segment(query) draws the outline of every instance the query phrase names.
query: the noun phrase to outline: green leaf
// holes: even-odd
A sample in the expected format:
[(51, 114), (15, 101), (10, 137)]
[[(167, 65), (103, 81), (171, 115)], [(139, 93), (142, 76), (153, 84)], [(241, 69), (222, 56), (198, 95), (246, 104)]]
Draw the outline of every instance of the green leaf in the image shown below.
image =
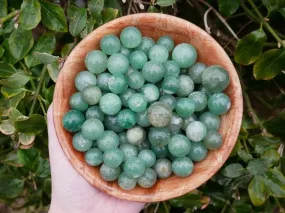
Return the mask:
[(4, 163), (12, 166), (15, 167), (21, 167), (23, 166), (20, 162), (17, 155), (17, 151), (15, 150), (13, 150), (13, 151), (6, 155), (4, 158), (3, 162), (6, 162)]
[(38, 60), (35, 55), (36, 51), (37, 52), (49, 54), (53, 53), (54, 50), (56, 45), (56, 41), (55, 36), (48, 34), (43, 34), (38, 40), (26, 57), (24, 58), (26, 65), (30, 68), (42, 63), (42, 61)]
[(10, 33), (14, 30), (14, 26), (15, 22), (14, 23), (13, 19), (11, 19), (7, 21), (2, 25), (4, 26), (0, 27), (0, 35), (4, 35)]
[(24, 188), (24, 180), (18, 179), (17, 177), (10, 175), (5, 174), (1, 174), (0, 177), (0, 198), (5, 199), (11, 199), (15, 198), (21, 194)]
[(20, 27), (18, 29), (13, 31), (10, 36), (9, 39), (9, 49), (12, 55), (15, 59), (19, 60), (23, 59), (25, 55), (29, 52), (32, 47), (34, 43), (34, 40), (32, 35), (32, 31), (28, 31)]
[(260, 29), (252, 32), (238, 41), (236, 48), (234, 57), (236, 62), (239, 64), (244, 65), (248, 65), (254, 63), (259, 57), (262, 51), (263, 47), (264, 44), (267, 39), (266, 35), (262, 29)]
[(9, 77), (10, 78), (0, 80), (0, 84), (7, 87), (14, 88), (20, 88), (24, 86), (30, 79), (28, 75), (27, 77), (24, 73), (20, 72), (16, 72), (18, 73), (15, 73)]
[(38, 134), (46, 128), (46, 122), (44, 118), (44, 117), (38, 114), (34, 114), (25, 120), (16, 120), (14, 123), (14, 125), (17, 131), (19, 132), (23, 132), (23, 133), (35, 135)]
[(120, 3), (120, 1), (116, 0), (105, 0), (105, 8), (112, 8), (117, 9), (119, 10), (119, 14), (117, 15), (121, 16), (123, 15), (123, 11), (122, 7)]
[(239, 177), (244, 174), (244, 170), (245, 171), (242, 165), (238, 163), (234, 163), (232, 164), (231, 164), (224, 168), (222, 172), (223, 175), (230, 178), (234, 178)]
[(12, 135), (15, 131), (15, 129), (12, 122), (9, 120), (2, 120), (0, 124), (0, 132), (1, 132), (5, 135)]
[(40, 157), (36, 162), (34, 167), (35, 175), (40, 178), (45, 178), (49, 176), (50, 176), (50, 166), (49, 161)]
[(3, 56), (2, 57), (3, 61), (4, 61), (12, 65), (14, 65), (18, 60), (13, 57), (10, 51), (9, 47), (9, 43), (8, 38), (7, 39), (6, 38), (2, 44), (2, 48), (3, 47), (5, 51)]
[(276, 135), (280, 137), (285, 137), (285, 130), (284, 132), (285, 126), (285, 112), (281, 112), (272, 118), (268, 120), (264, 123), (265, 128), (272, 134)]
[(6, 16), (8, 12), (8, 7), (7, 0), (0, 0), (0, 9), (1, 7), (0, 12), (0, 18)]
[(0, 44), (0, 59), (1, 59), (5, 51), (5, 50)]
[(240, 150), (237, 152), (239, 157), (245, 162), (249, 162), (248, 161), (253, 159), (252, 155), (248, 153), (244, 150)]
[(230, 155), (230, 157), (236, 156), (238, 151), (242, 149), (242, 146), (240, 141), (238, 140), (235, 145)]
[(256, 153), (258, 154), (262, 154), (266, 151), (272, 149), (277, 149), (280, 143), (281, 143), (280, 139), (272, 136), (265, 136), (258, 134), (259, 135), (254, 135), (249, 137), (248, 140), (252, 147), (253, 146), (254, 148)]
[(285, 17), (285, 8), (281, 8), (280, 10), (279, 8), (279, 12)]
[(23, 91), (27, 91), (26, 90), (25, 88), (19, 88), (15, 89), (7, 87), (1, 87), (1, 92), (6, 99), (9, 99), (23, 92)]
[(69, 17), (70, 21), (69, 27), (69, 31), (71, 34), (71, 35), (75, 37), (79, 35), (81, 31), (85, 28), (87, 20), (87, 10), (84, 8), (78, 8), (74, 6), (70, 6), (68, 7), (67, 16)]
[(41, 19), (41, 7), (38, 1), (39, 0), (24, 0), (21, 6), (21, 12), (20, 10), (19, 20), (21, 25), (24, 29), (29, 30), (33, 29), (37, 26)]
[(155, 4), (160, 6), (163, 7), (171, 6), (171, 5), (176, 3), (176, 0), (157, 0)]
[(8, 111), (9, 115), (8, 113), (9, 119), (10, 121), (14, 122), (18, 117), (22, 116), (22, 112), (21, 114), (16, 108), (12, 107), (11, 108), (10, 107)]
[(154, 6), (150, 5), (147, 11), (149, 13), (159, 13), (158, 9)]
[(41, 18), (43, 23), (48, 29), (53, 30), (59, 32), (67, 32), (67, 24), (64, 12), (62, 8), (58, 5), (54, 4), (44, 1), (40, 1), (41, 7)]
[(17, 72), (17, 71), (14, 67), (13, 65), (9, 64), (6, 62), (0, 62), (0, 77), (5, 77), (3, 78), (9, 77), (13, 74)]
[(118, 9), (108, 8), (104, 9), (104, 10), (102, 14), (103, 22), (106, 23), (116, 18), (118, 14)]
[(281, 172), (279, 170), (275, 169), (270, 169), (265, 175), (266, 178), (265, 179), (266, 191), (272, 196), (276, 197), (280, 197), (284, 198), (285, 196), (285, 178)]
[(51, 178), (47, 178), (46, 180), (45, 178), (44, 185), (44, 191), (50, 199), (51, 197)]
[(250, 161), (249, 162), (247, 168), (246, 168), (251, 174), (256, 175), (260, 175), (265, 173), (268, 169), (266, 166), (266, 165), (263, 159), (254, 159)]
[(44, 91), (44, 95), (46, 99), (49, 103), (50, 105), (52, 103), (53, 97), (55, 86), (56, 85), (52, 85), (52, 86), (45, 90)]
[(91, 17), (88, 19), (87, 20), (86, 27), (84, 29), (80, 34), (80, 37), (83, 38), (87, 36), (87, 35), (93, 31), (95, 23), (96, 23), (96, 19), (95, 19)]
[(59, 56), (54, 56), (47, 53), (34, 52), (34, 56), (42, 63), (45, 64), (51, 64), (59, 59)]
[(263, 53), (256, 62), (253, 69), (253, 73), (256, 80), (268, 80), (273, 78), (277, 75), (283, 70), (285, 69), (285, 62), (284, 64), (285, 58), (285, 49), (272, 49)]
[(94, 18), (98, 17), (99, 14), (103, 11), (104, 7), (104, 0), (89, 0), (88, 2), (88, 6), (89, 12)]
[(194, 208), (194, 207), (198, 208), (202, 206), (203, 204), (203, 202), (201, 194), (196, 194), (192, 192), (189, 193), (184, 195), (180, 197), (175, 198), (170, 200), (171, 205), (180, 208)]
[(35, 135), (28, 135), (24, 133), (19, 133), (19, 139), (18, 141), (23, 145), (27, 146), (33, 143), (35, 139)]
[[(26, 93), (24, 92), (21, 93), (17, 95), (5, 102), (5, 108), (8, 109), (11, 107), (15, 107), (16, 108), (21, 100), (25, 97)], [(0, 104), (0, 109), (1, 107), (1, 102)]]
[(251, 181), (248, 187), (248, 191), (250, 199), (254, 206), (260, 206), (264, 204), (266, 200), (266, 194), (264, 181), (262, 177), (260, 176), (255, 176)]
[(280, 155), (279, 154), (276, 150), (272, 149), (267, 151), (262, 155), (261, 159), (263, 159), (263, 160), (267, 166), (268, 167), (272, 167), (272, 166), (277, 164), (278, 163), (280, 159)]
[(219, 0), (218, 3), (220, 12), (224, 15), (227, 16), (229, 16), (236, 12), (239, 7), (239, 0)]
[(32, 148), (28, 149), (18, 149), (17, 154), (19, 160), (21, 164), (27, 168), (32, 171), (34, 171), (34, 167), (39, 159), (40, 158), (38, 150), (34, 149), (35, 148)]
[(47, 65), (47, 69), (50, 76), (53, 81), (56, 82), (58, 76), (60, 71), (59, 69), (59, 65), (57, 61), (53, 62), (55, 63), (49, 64)]
[(74, 43), (67, 43), (69, 44), (65, 44), (63, 48), (61, 50), (61, 57), (68, 56), (66, 55), (70, 52), (74, 45)]

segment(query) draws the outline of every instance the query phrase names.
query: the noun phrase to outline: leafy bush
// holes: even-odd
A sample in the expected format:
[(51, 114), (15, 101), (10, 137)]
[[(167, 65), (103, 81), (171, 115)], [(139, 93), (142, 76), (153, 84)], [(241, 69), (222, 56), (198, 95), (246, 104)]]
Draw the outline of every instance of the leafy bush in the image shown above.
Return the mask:
[(50, 168), (48, 159), (46, 119), (46, 111), (52, 101), (54, 87), (60, 68), (76, 44), (94, 29), (103, 24), (125, 14), (143, 12), (157, 12), (170, 14), (186, 19), (206, 29), (223, 47), (232, 59), (240, 76), (245, 106), (241, 131), (235, 147), (229, 159), (220, 171), (206, 183), (196, 190), (181, 197), (160, 203), (147, 205), (144, 212), (234, 212), (238, 213), (255, 212), (285, 212), (285, 156), (284, 152), (285, 126), (285, 113), (284, 109), (285, 91), (283, 87), (285, 80), (285, 0), (277, 0), (152, 0), (148, 1), (134, 0), (26, 0), (22, 1), (8, 0), (0, 0), (0, 84), (1, 88), (0, 105), (0, 201), (14, 209), (27, 209), (31, 212), (39, 212), (47, 209), (50, 202), (51, 190)]

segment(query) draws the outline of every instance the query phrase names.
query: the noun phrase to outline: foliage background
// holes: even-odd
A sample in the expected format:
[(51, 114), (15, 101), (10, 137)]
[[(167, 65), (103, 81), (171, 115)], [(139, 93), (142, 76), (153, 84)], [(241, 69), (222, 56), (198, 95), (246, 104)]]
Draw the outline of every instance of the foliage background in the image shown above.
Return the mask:
[(285, 98), (284, 84), (285, 80), (285, 0), (144, 0), (13, 0), (0, 0), (0, 115), (0, 200), (3, 204), (0, 208), (4, 212), (46, 212), (50, 203), (51, 189), (50, 168), (48, 158), (46, 120), (46, 111), (52, 101), (54, 86), (58, 73), (66, 58), (76, 44), (95, 28), (117, 17), (131, 13), (148, 12), (166, 13), (186, 19), (205, 29), (220, 43), (230, 56), (239, 74), (243, 89), (245, 108), (242, 126), (236, 146), (223, 168), (210, 180), (198, 189), (182, 197), (160, 203), (147, 204), (143, 212), (231, 212), (238, 213), (269, 212), (285, 212), (285, 156), (284, 152), (285, 120), (284, 102)]

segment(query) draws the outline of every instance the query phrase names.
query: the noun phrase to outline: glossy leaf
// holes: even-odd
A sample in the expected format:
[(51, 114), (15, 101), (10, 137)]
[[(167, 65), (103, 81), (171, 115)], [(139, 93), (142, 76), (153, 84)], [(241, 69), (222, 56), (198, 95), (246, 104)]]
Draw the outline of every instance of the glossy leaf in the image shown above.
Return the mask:
[(5, 87), (1, 87), (1, 92), (3, 96), (7, 99), (9, 99), (23, 92), (23, 91), (27, 91), (26, 90), (25, 88), (13, 88)]
[(147, 11), (149, 13), (159, 13), (158, 9), (154, 6), (150, 5)]
[(11, 18), (11, 20), (5, 22), (1, 28), (0, 26), (0, 35), (4, 35), (10, 33), (14, 30), (14, 22)]
[(9, 112), (8, 116), (10, 121), (14, 122), (18, 117), (22, 116), (22, 112), (21, 114), (15, 107), (11, 107), (10, 109), (9, 107), (8, 114)]
[(4, 61), (12, 65), (14, 65), (18, 60), (13, 57), (10, 51), (9, 47), (9, 43), (8, 38), (7, 39), (6, 38), (2, 44), (2, 48), (3, 47), (5, 51), (2, 57), (3, 61)]
[(280, 73), (281, 73), (281, 71), (285, 69), (285, 63), (284, 65), (285, 57), (285, 50), (284, 48), (282, 49), (272, 49), (267, 51), (262, 54), (256, 62), (253, 69), (253, 73), (256, 80), (268, 80), (273, 78)]
[(118, 14), (118, 9), (108, 8), (106, 8), (102, 13), (102, 18), (104, 23), (106, 23), (116, 18)]
[(0, 198), (5, 199), (11, 199), (15, 198), (21, 194), (24, 188), (24, 180), (18, 179), (17, 177), (10, 175), (4, 174), (0, 174)]
[(35, 135), (28, 135), (24, 133), (19, 133), (19, 142), (23, 145), (29, 145), (33, 143), (35, 139)]
[(36, 53), (44, 53), (49, 54), (53, 53), (54, 49), (55, 49), (56, 41), (55, 36), (48, 34), (43, 34), (38, 40), (29, 53), (24, 59), (26, 64), (29, 68), (32, 67), (33, 67), (43, 62), (39, 60), (38, 59), (35, 54)]
[(6, 164), (10, 165), (14, 167), (21, 167), (23, 166), (20, 162), (17, 155), (17, 151), (15, 150), (6, 155), (3, 161)]
[(9, 120), (2, 120), (0, 123), (0, 132), (1, 132), (5, 135), (12, 135), (15, 131), (15, 129), (12, 122)]
[(51, 64), (59, 59), (59, 57), (58, 56), (54, 56), (50, 54), (46, 53), (34, 52), (35, 59), (36, 57), (41, 63), (46, 64)]
[(48, 64), (47, 67), (48, 72), (51, 78), (55, 83), (56, 81), (60, 71), (59, 69), (59, 65), (57, 61), (53, 62), (52, 64)]
[(67, 43), (69, 44), (65, 44), (64, 46), (61, 50), (61, 57), (67, 56), (67, 55), (72, 49), (74, 45), (74, 43)]
[(279, 170), (275, 169), (270, 169), (265, 175), (266, 178), (265, 179), (266, 190), (271, 196), (278, 197), (285, 197), (285, 178), (284, 176)]
[(55, 86), (54, 85), (44, 91), (44, 94), (46, 99), (49, 103), (50, 105), (52, 103), (53, 97)]
[(33, 29), (37, 26), (41, 19), (41, 7), (39, 2), (37, 1), (39, 0), (24, 0), (21, 6), (21, 10), (20, 14), (19, 19), (21, 25), (24, 29), (29, 30)]
[(194, 208), (194, 207), (198, 208), (202, 206), (203, 205), (202, 201), (202, 195), (197, 193), (193, 193), (191, 192), (189, 193), (184, 195), (180, 197), (175, 198), (170, 200), (171, 205), (172, 205), (179, 208)]
[(49, 176), (50, 176), (50, 166), (49, 161), (40, 157), (35, 163), (34, 169), (35, 173), (36, 176), (40, 178), (45, 178)]
[(122, 16), (123, 14), (123, 10), (121, 5), (120, 3), (122, 2), (115, 0), (105, 0), (105, 7), (110, 8), (118, 9), (119, 11), (119, 16)]
[(262, 158), (267, 166), (268, 167), (272, 167), (272, 166), (277, 164), (279, 162), (280, 158), (280, 156), (278, 152), (277, 151), (277, 150), (272, 149), (267, 151), (262, 155), (261, 160)]
[(260, 206), (264, 204), (266, 200), (266, 194), (264, 182), (263, 177), (259, 176), (255, 176), (251, 181), (248, 187), (248, 191), (250, 199), (254, 206)]
[(15, 107), (16, 108), (21, 100), (25, 97), (26, 93), (27, 92), (23, 92), (13, 97), (5, 102), (5, 106), (7, 110), (11, 107)]
[(285, 19), (285, 8), (281, 8), (280, 10), (279, 8), (279, 11), (283, 16)]
[(171, 6), (172, 4), (176, 3), (176, 0), (157, 0), (155, 4), (160, 6), (163, 7)]
[(17, 153), (18, 157), (19, 160), (21, 164), (30, 170), (34, 171), (34, 166), (40, 158), (38, 150), (31, 148), (26, 150), (18, 149)]
[(95, 23), (96, 23), (96, 19), (91, 17), (88, 19), (87, 20), (86, 27), (84, 29), (80, 34), (80, 37), (83, 38), (85, 37), (93, 31)]
[(7, 15), (8, 11), (8, 5), (7, 0), (0, 0), (0, 9), (1, 7), (0, 12), (0, 17), (3, 17)]
[(5, 77), (3, 78), (9, 77), (13, 74), (17, 72), (17, 71), (14, 67), (13, 65), (9, 64), (6, 62), (0, 62), (0, 77)]
[(238, 163), (234, 163), (232, 164), (231, 164), (225, 167), (222, 172), (223, 175), (230, 178), (235, 178), (239, 177), (244, 174), (244, 170), (245, 171), (242, 165)]
[(263, 47), (264, 44), (267, 38), (267, 37), (263, 30), (259, 29), (252, 32), (238, 41), (236, 48), (234, 57), (236, 62), (242, 65), (248, 65), (254, 63), (259, 57), (262, 51)]
[(9, 39), (9, 49), (12, 55), (15, 59), (19, 60), (23, 59), (25, 55), (29, 52), (32, 47), (34, 43), (34, 40), (32, 35), (32, 31), (23, 29), (24, 28), (19, 27), (18, 29), (13, 31), (10, 36)]
[(58, 5), (54, 4), (44, 1), (40, 1), (41, 7), (41, 16), (43, 24), (49, 29), (52, 30), (59, 32), (67, 32), (67, 24), (63, 9)]
[(32, 114), (28, 119), (24, 120), (19, 120), (17, 119), (14, 123), (14, 125), (17, 131), (25, 133), (30, 135), (34, 135), (38, 134), (46, 128), (46, 122), (43, 116), (36, 114)]
[(30, 79), (28, 75), (27, 77), (24, 73), (20, 72), (16, 72), (18, 73), (15, 73), (9, 77), (10, 78), (0, 80), (0, 84), (7, 87), (14, 88), (20, 88), (24, 86)]
[(285, 130), (284, 132), (285, 126), (285, 112), (280, 112), (280, 113), (272, 118), (265, 122), (264, 125), (268, 131), (272, 134), (276, 135), (280, 137), (285, 137)]
[(0, 59), (1, 59), (5, 51), (5, 50), (0, 44)]
[(96, 18), (103, 10), (104, 8), (104, 0), (89, 0), (88, 3), (88, 8), (91, 15)]
[(250, 161), (249, 161), (248, 165), (246, 169), (252, 174), (255, 175), (259, 175), (264, 174), (267, 170), (267, 168), (264, 160), (262, 159), (254, 159)]
[(248, 138), (249, 143), (254, 147), (255, 152), (259, 154), (263, 154), (266, 151), (272, 149), (277, 149), (280, 143), (281, 143), (280, 139), (272, 136), (254, 135)]
[(239, 150), (237, 153), (240, 158), (245, 162), (249, 162), (248, 161), (253, 159), (252, 155), (248, 153), (244, 150)]
[(71, 35), (75, 37), (80, 34), (81, 31), (85, 28), (87, 20), (87, 10), (84, 8), (78, 8), (74, 6), (70, 6), (69, 5), (67, 14), (70, 20), (69, 29), (69, 33), (70, 31)]
[(239, 7), (239, 0), (219, 0), (218, 3), (220, 12), (224, 15), (227, 16), (229, 16), (236, 12), (236, 11)]

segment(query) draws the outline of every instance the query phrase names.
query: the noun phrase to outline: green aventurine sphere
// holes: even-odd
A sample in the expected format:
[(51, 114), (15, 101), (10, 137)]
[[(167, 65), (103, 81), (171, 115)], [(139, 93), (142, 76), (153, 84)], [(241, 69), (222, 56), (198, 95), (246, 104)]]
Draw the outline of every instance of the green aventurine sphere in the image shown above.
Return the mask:
[(166, 77), (168, 78), (164, 78), (163, 82), (162, 80), (162, 85), (161, 87), (164, 93), (168, 94), (172, 94), (176, 93), (177, 89), (178, 90), (180, 83), (180, 81), (175, 77)]
[(137, 182), (136, 179), (132, 178), (130, 178), (124, 173), (126, 172), (122, 172), (119, 177), (118, 179), (118, 183), (120, 187), (124, 190), (129, 190), (133, 189), (136, 185)]
[(144, 174), (140, 177), (138, 178), (138, 182), (139, 186), (141, 186), (143, 188), (150, 188), (156, 183), (157, 177), (157, 176), (154, 170), (150, 168), (146, 168)]
[(103, 155), (101, 151), (97, 148), (92, 148), (90, 149), (86, 152), (84, 156), (86, 163), (92, 166), (96, 166), (100, 165), (103, 161)]
[(89, 71), (95, 74), (99, 74), (105, 71), (107, 67), (107, 63), (108, 59), (106, 55), (106, 54), (99, 50), (96, 50), (89, 52), (85, 59), (85, 65)]
[(220, 126), (221, 120), (219, 116), (214, 114), (210, 112), (205, 112), (201, 114), (199, 118), (199, 121), (203, 123), (206, 127), (208, 131), (213, 130), (217, 131), (218, 130)]
[(142, 87), (144, 85), (145, 81), (145, 80), (141, 72), (137, 71), (133, 71), (135, 72), (130, 73), (127, 77), (129, 87), (131, 87), (133, 89), (138, 89)]
[(104, 114), (99, 107), (100, 106), (92, 106), (88, 108), (86, 112), (86, 119), (93, 118), (94, 118), (98, 119), (103, 122), (105, 116)]
[(146, 127), (150, 126), (150, 124), (147, 113), (147, 110), (142, 111), (144, 112), (140, 112), (136, 113), (136, 120), (138, 125), (142, 127)]
[(201, 111), (205, 109), (207, 105), (207, 98), (204, 93), (199, 91), (196, 91), (194, 92), (189, 95), (189, 99), (193, 100), (195, 104), (195, 111)]
[(208, 151), (207, 149), (202, 142), (194, 142), (196, 143), (192, 143), (191, 149), (188, 155), (187, 155), (191, 160), (196, 161), (201, 161), (206, 158)]
[(158, 178), (163, 179), (165, 179), (171, 176), (172, 172), (172, 167), (171, 163), (168, 159), (162, 158), (157, 160), (155, 165), (154, 166), (154, 170), (156, 173), (158, 177)]
[(210, 150), (214, 150), (219, 149), (222, 145), (222, 137), (220, 133), (216, 131), (212, 131), (208, 132), (207, 136), (204, 138), (203, 143), (207, 149), (208, 148)]
[(170, 53), (173, 49), (174, 47), (174, 42), (172, 38), (170, 36), (166, 35), (165, 36), (161, 36), (157, 41), (157, 44), (162, 45), (164, 45), (167, 49)]
[(180, 177), (186, 177), (190, 175), (192, 173), (194, 165), (191, 159), (187, 157), (183, 157), (179, 158), (176, 158), (172, 163), (172, 169), (174, 174)]
[(151, 149), (155, 154), (157, 158), (167, 158), (165, 157), (169, 156), (170, 153), (169, 152), (167, 144), (166, 146), (160, 147), (155, 146), (151, 146)]
[(141, 42), (135, 49), (136, 51), (138, 50), (143, 51), (147, 56), (149, 51), (149, 50), (153, 45), (154, 47), (155, 43), (153, 39), (149, 37), (142, 37), (142, 41)]
[(113, 181), (117, 179), (119, 177), (120, 173), (120, 167), (114, 168), (110, 167), (105, 164), (102, 164), (100, 168), (100, 174), (102, 178), (106, 181)]
[(191, 148), (191, 143), (189, 139), (184, 135), (180, 134), (175, 134), (177, 135), (172, 136), (169, 142), (168, 147), (169, 151), (173, 156), (178, 157), (182, 157), (186, 156), (189, 152)]
[(157, 44), (159, 45), (154, 45), (154, 46), (150, 48), (148, 55), (150, 60), (153, 61), (157, 62), (162, 63), (166, 62), (169, 56), (169, 54), (168, 49), (163, 45), (161, 45)]
[(92, 73), (88, 71), (82, 71), (78, 73), (75, 78), (75, 87), (80, 91), (81, 91), (86, 87), (92, 85), (96, 85), (97, 80), (95, 75)]
[(197, 54), (196, 50), (192, 45), (185, 43), (181, 43), (175, 47), (172, 53), (172, 59), (178, 63), (181, 69), (182, 68), (188, 68), (194, 64), (197, 58)]
[(85, 138), (81, 132), (77, 133), (73, 136), (72, 142), (73, 146), (77, 151), (84, 152), (88, 150), (92, 147), (93, 143), (93, 141)]
[(140, 159), (136, 157), (131, 157), (125, 162), (124, 167), (124, 171), (127, 176), (131, 178), (138, 178), (143, 175), (145, 171), (145, 167), (144, 162)]
[(229, 110), (231, 106), (231, 102), (229, 97), (224, 93), (217, 93), (212, 95), (211, 95), (208, 101), (208, 105), (209, 111), (216, 115), (220, 115), (224, 114)]
[(194, 83), (201, 84), (202, 82), (202, 74), (204, 70), (205, 70), (207, 66), (204, 64), (199, 62), (197, 63), (196, 63), (188, 69), (188, 75), (190, 76)]
[(162, 96), (161, 96), (159, 100), (159, 101), (168, 105), (171, 109), (171, 110), (175, 109), (177, 102), (174, 96), (167, 94)]
[(121, 95), (120, 93), (120, 98), (124, 107), (128, 107), (128, 101), (130, 98), (131, 97), (135, 94), (136, 94), (136, 91), (133, 89), (129, 88), (126, 90)]
[(170, 77), (178, 77), (180, 73), (180, 68), (177, 62), (172, 60), (168, 60), (170, 61), (165, 61), (167, 62), (163, 63), (163, 65), (165, 69), (165, 74), (164, 76), (165, 78)]
[(102, 135), (104, 131), (104, 127), (103, 123), (99, 120), (95, 118), (90, 118), (85, 121), (82, 126), (82, 133), (85, 138), (91, 140), (95, 140), (102, 136)]
[(105, 151), (103, 155), (103, 160), (104, 164), (105, 164), (110, 167), (115, 168), (119, 166), (123, 161), (123, 153), (120, 149), (116, 148), (117, 149), (110, 149)]
[(145, 110), (147, 106), (147, 102), (144, 96), (144, 95), (137, 93), (135, 94), (131, 97), (130, 97), (128, 101), (128, 105), (131, 110), (135, 112), (141, 112)]
[(194, 142), (198, 142), (203, 140), (206, 136), (207, 132), (206, 126), (202, 123), (198, 121), (193, 121), (187, 126), (186, 130), (186, 134), (189, 139)]
[(119, 149), (123, 152), (124, 158), (123, 157), (123, 162), (126, 162), (129, 158), (133, 157), (137, 157), (138, 153), (138, 148), (136, 146), (129, 143), (124, 144), (120, 145)]
[(202, 78), (202, 85), (210, 92), (217, 93), (221, 92), (229, 85), (229, 81), (230, 81), (228, 72), (222, 67), (218, 65), (212, 65), (214, 66), (210, 66), (203, 71)]
[(163, 66), (160, 62), (152, 61), (148, 61), (144, 66), (142, 70), (142, 74), (143, 76), (146, 80), (147, 81), (152, 83), (156, 83), (160, 81), (164, 77), (165, 71), (164, 67)]
[(75, 110), (70, 110), (65, 114), (63, 118), (62, 123), (65, 129), (70, 132), (77, 132), (81, 129), (83, 122), (84, 124), (85, 119), (84, 115), (79, 111)]
[(119, 126), (118, 121), (117, 115), (105, 115), (104, 121), (104, 125), (106, 128), (107, 129), (115, 132), (118, 133), (122, 132), (124, 130), (123, 128)]
[(147, 102), (153, 102), (157, 100), (158, 100), (159, 96), (159, 91), (158, 87), (153, 84), (147, 84), (143, 85), (140, 89), (140, 94), (141, 92), (144, 96)]
[(153, 127), (149, 129), (148, 135), (148, 139), (149, 141), (153, 146), (162, 147), (168, 144), (170, 140), (171, 136), (170, 131), (169, 132), (168, 128), (162, 127), (164, 128)]
[(129, 109), (123, 109), (125, 110), (121, 110), (118, 114), (117, 119), (118, 117), (118, 123), (122, 128), (127, 129), (132, 128), (136, 123), (136, 114), (132, 111)]
[(119, 145), (119, 139), (118, 135), (114, 132), (109, 130), (106, 130), (97, 140), (97, 144), (99, 149), (104, 152), (108, 150), (117, 148)]
[(120, 51), (121, 45), (120, 41), (118, 37), (114, 35), (107, 35), (103, 37), (100, 42), (100, 47), (103, 52), (108, 55), (111, 55)]
[(138, 158), (142, 160), (144, 163), (146, 167), (151, 167), (155, 164), (156, 160), (156, 156), (154, 152), (148, 149), (143, 149), (145, 150), (140, 151), (139, 155), (138, 153)]
[(195, 102), (192, 100), (188, 98), (180, 98), (182, 99), (178, 100), (175, 110), (176, 110), (177, 114), (184, 118), (191, 116), (194, 113), (195, 109)]
[(180, 81), (179, 86), (177, 92), (176, 91), (177, 96), (184, 97), (188, 96), (189, 94), (193, 92), (194, 88), (194, 83), (190, 77), (186, 75), (181, 75), (178, 77), (179, 83)]
[(124, 55), (120, 53), (116, 53), (112, 55), (111, 55), (108, 60), (107, 67), (110, 73), (115, 74), (124, 74), (128, 71), (129, 67), (129, 62), (128, 58)]
[(125, 27), (127, 28), (123, 29), (120, 35), (120, 38), (122, 45), (128, 48), (133, 48), (138, 47), (142, 40), (142, 36), (140, 30), (135, 27)]
[(88, 109), (88, 105), (84, 100), (81, 92), (76, 92), (78, 93), (75, 93), (71, 96), (69, 100), (69, 104), (72, 109), (77, 110), (83, 112), (87, 110)]
[(148, 117), (149, 121), (153, 126), (158, 127), (162, 127), (166, 126), (170, 123), (172, 116), (172, 111), (168, 105), (164, 103), (160, 102), (156, 102), (152, 104), (151, 104), (149, 108), (148, 109)]
[(134, 49), (130, 49), (123, 46), (121, 46), (121, 48), (119, 52), (120, 53), (124, 55), (125, 55), (128, 59), (131, 54), (133, 50)]
[(146, 133), (144, 129), (140, 127), (137, 126), (132, 128), (127, 131), (127, 139), (129, 143), (134, 145), (138, 145), (145, 141), (146, 139)]
[(108, 93), (104, 95), (103, 95), (101, 99), (99, 104), (100, 108), (105, 114), (110, 115), (114, 115), (118, 113), (121, 110), (122, 104), (120, 97), (117, 95), (112, 93)]
[(99, 87), (95, 86), (88, 86), (84, 88), (82, 92), (83, 97), (84, 101), (90, 105), (94, 105), (98, 103), (99, 103), (100, 100), (102, 96), (102, 93)]
[(106, 72), (99, 74), (97, 80), (97, 85), (102, 91), (107, 92), (109, 91), (109, 89), (108, 85), (109, 79), (112, 75), (109, 73)]
[(135, 69), (142, 69), (145, 64), (147, 61), (147, 55), (142, 51), (137, 51), (133, 52), (130, 56), (129, 59), (131, 66)]
[(113, 93), (118, 94), (122, 94), (127, 89), (128, 85), (127, 79), (124, 75), (120, 74), (115, 74), (113, 75), (109, 78), (109, 80), (108, 84), (109, 90)]

